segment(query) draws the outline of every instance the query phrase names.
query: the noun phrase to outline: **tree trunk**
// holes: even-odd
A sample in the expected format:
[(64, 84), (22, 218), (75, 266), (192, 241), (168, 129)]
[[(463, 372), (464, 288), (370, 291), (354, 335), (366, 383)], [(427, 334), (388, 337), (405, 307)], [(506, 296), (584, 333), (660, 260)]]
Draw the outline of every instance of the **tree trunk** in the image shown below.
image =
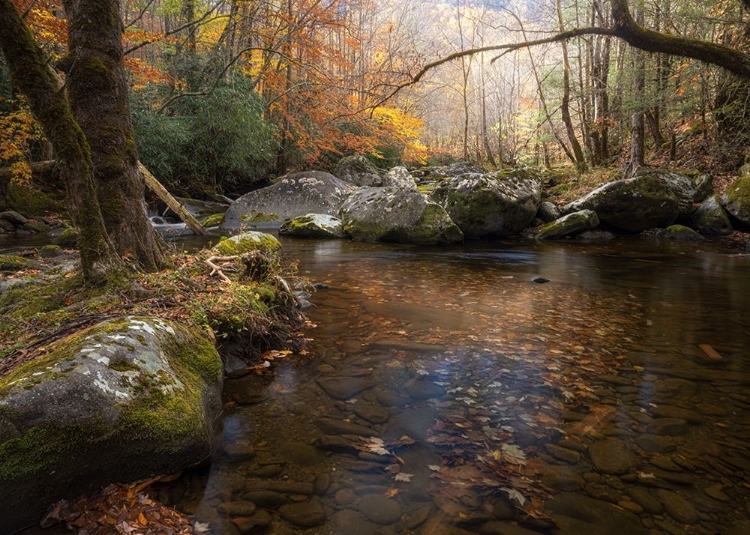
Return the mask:
[[(630, 158), (625, 171), (626, 176), (631, 176), (635, 174), (639, 168), (645, 164), (645, 122), (644, 118), (645, 80), (645, 56), (643, 51), (634, 49), (633, 54), (634, 77), (633, 82), (633, 96), (635, 103), (635, 108), (631, 116), (631, 151)], [(639, 25), (642, 21), (643, 15), (643, 5), (638, 6), (637, 18)]]
[(132, 259), (144, 270), (157, 270), (163, 263), (162, 243), (148, 219), (144, 194), (144, 183), (139, 171), (128, 101), (128, 91), (123, 63), (122, 24), (119, 15), (120, 0), (65, 0), (64, 5), (68, 17), (69, 55), (60, 63), (68, 70), (67, 87), (71, 107), (90, 145), (100, 205), (107, 231), (120, 256)]
[[(561, 43), (562, 48), (563, 64), (563, 94), (560, 108), (562, 117), (566, 130), (567, 136), (573, 152), (576, 168), (581, 172), (586, 171), (587, 168), (582, 148), (576, 136), (570, 112), (570, 65), (568, 57), (567, 41)], [(560, 31), (564, 31), (564, 23), (561, 4), (560, 0), (557, 0), (557, 12)]]
[(86, 283), (99, 284), (111, 270), (121, 268), (122, 263), (108, 237), (97, 200), (97, 194), (93, 173), (91, 154), (83, 132), (73, 117), (69, 104), (59, 86), (58, 80), (48, 66), (47, 59), (24, 24), (11, 0), (0, 0), (0, 43), (14, 86), (27, 97), (32, 112), (41, 124), (47, 139), (52, 143), (57, 156), (61, 176), (65, 182), (72, 219), (79, 230), (79, 244), (83, 276)]

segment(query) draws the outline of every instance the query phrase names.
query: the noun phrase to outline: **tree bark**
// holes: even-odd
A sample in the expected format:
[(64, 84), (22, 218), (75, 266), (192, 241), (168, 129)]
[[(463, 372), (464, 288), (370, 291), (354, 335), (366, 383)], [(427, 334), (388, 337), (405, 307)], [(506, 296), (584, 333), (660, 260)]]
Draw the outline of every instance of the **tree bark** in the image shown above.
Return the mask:
[[(570, 65), (568, 55), (567, 41), (562, 41), (563, 73), (563, 94), (560, 108), (563, 122), (565, 126), (569, 142), (573, 151), (576, 167), (579, 172), (585, 172), (587, 168), (582, 148), (576, 136), (575, 131), (570, 112)], [(557, 12), (560, 31), (564, 31), (564, 22), (562, 10), (561, 1), (557, 0)]]
[(14, 86), (27, 97), (32, 112), (39, 121), (47, 138), (54, 147), (61, 176), (65, 182), (71, 215), (74, 223), (79, 230), (79, 246), (84, 281), (93, 284), (101, 283), (107, 274), (123, 265), (108, 237), (98, 203), (90, 149), (83, 132), (74, 117), (55, 75), (48, 66), (46, 57), (23, 22), (11, 0), (0, 0), (0, 45)]
[(60, 63), (67, 71), (68, 97), (75, 116), (90, 144), (101, 209), (107, 231), (121, 257), (131, 258), (143, 269), (150, 271), (159, 269), (164, 261), (161, 241), (147, 218), (144, 182), (140, 175), (128, 101), (128, 90), (123, 63), (122, 24), (119, 14), (120, 0), (63, 0), (68, 19), (68, 55)]

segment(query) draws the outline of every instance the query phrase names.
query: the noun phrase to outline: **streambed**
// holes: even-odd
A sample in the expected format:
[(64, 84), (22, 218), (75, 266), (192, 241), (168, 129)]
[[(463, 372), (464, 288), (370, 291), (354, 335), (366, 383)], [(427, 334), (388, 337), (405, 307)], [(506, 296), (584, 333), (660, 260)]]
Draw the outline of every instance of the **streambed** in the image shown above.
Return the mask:
[(308, 356), (276, 359), (274, 380), (248, 376), (227, 382), (228, 405), (211, 469), (163, 490), (161, 498), (188, 512), (213, 533), (391, 534), (658, 533), (748, 533), (750, 508), (750, 380), (748, 347), (750, 340), (750, 257), (744, 252), (710, 244), (663, 244), (623, 238), (605, 244), (561, 243), (476, 242), (445, 249), (335, 241), (285, 240), (285, 250), (299, 261), (302, 274), (328, 287), (311, 295)]

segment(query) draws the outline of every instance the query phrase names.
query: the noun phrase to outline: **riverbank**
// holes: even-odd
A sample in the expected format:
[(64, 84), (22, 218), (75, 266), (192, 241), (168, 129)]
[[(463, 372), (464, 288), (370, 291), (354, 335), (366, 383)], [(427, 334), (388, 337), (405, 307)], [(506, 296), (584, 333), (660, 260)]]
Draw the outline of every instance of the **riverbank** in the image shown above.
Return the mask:
[[(236, 249), (242, 241), (234, 242), (229, 255), (224, 241), (219, 249), (172, 255), (172, 268), (158, 273), (123, 276), (98, 289), (83, 286), (77, 268), (77, 254), (55, 247), (41, 247), (35, 255), (0, 255), (0, 315), (0, 449), (2, 489), (15, 494), (3, 497), (3, 504), (24, 500), (24, 514), (4, 513), (0, 533), (23, 526), (26, 517), (38, 519), (51, 502), (109, 482), (125, 481), (184, 468), (210, 455), (214, 421), (221, 409), (221, 378), (225, 373), (234, 376), (271, 374), (272, 349), (279, 359), (303, 351), (304, 341), (296, 331), (304, 321), (290, 286), (296, 279), (293, 265), (282, 260), (280, 251), (264, 245), (277, 241), (270, 236), (257, 247)], [(109, 441), (138, 453), (110, 461), (100, 447)], [(33, 485), (42, 485), (46, 492), (26, 495), (15, 479), (21, 476)], [(71, 441), (65, 429), (78, 426), (100, 431), (90, 437), (87, 430)], [(57, 451), (67, 451), (67, 468), (75, 473), (62, 476)], [(112, 397), (112, 410), (101, 405), (96, 396)], [(112, 412), (109, 421), (100, 421), (99, 415)], [(36, 409), (23, 401), (32, 396)], [(43, 477), (50, 470), (58, 475), (51, 479)], [(77, 477), (77, 481), (57, 481), (64, 477)], [(157, 460), (166, 452), (170, 461)], [(31, 434), (46, 443), (37, 445)], [(86, 409), (92, 402), (100, 408)]]

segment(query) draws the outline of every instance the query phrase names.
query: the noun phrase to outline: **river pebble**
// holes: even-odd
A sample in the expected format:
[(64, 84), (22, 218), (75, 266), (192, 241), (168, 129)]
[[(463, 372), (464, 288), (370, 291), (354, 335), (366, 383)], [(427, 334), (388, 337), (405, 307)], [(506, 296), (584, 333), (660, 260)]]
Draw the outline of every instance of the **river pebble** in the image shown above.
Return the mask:
[(658, 498), (662, 503), (667, 513), (673, 518), (679, 522), (685, 524), (695, 524), (698, 520), (698, 515), (693, 505), (677, 493), (663, 489), (659, 489), (656, 493)]
[(589, 454), (595, 468), (602, 473), (615, 474), (623, 474), (629, 471), (635, 467), (637, 463), (637, 459), (630, 449), (625, 441), (617, 439), (610, 439), (594, 443), (589, 446)]
[(398, 502), (392, 499), (387, 498), (381, 494), (369, 494), (362, 497), (358, 507), (360, 512), (370, 521), (381, 525), (389, 525), (398, 522), (402, 514), (402, 509)]
[(279, 513), (283, 519), (292, 524), (299, 527), (307, 528), (316, 526), (324, 522), (326, 518), (325, 512), (320, 501), (314, 497), (308, 501), (284, 505), (279, 508)]

